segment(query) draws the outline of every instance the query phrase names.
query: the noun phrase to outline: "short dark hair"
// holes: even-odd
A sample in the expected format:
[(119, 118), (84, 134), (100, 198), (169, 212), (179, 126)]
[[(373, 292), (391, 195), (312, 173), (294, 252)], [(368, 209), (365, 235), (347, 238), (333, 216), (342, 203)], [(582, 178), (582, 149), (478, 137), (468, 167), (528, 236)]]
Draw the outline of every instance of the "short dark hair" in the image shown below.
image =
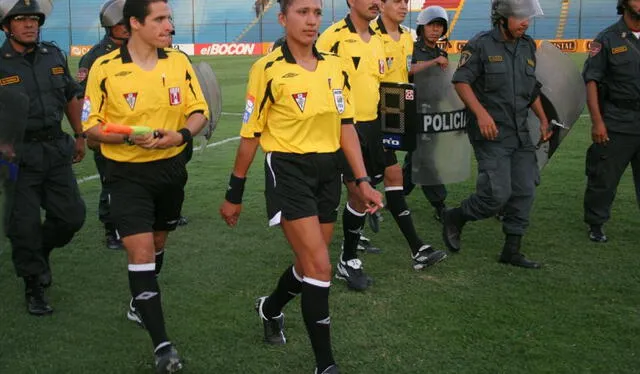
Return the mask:
[(153, 3), (160, 2), (168, 3), (168, 0), (126, 0), (124, 6), (123, 10), (123, 14), (124, 24), (128, 31), (131, 32), (131, 27), (130, 18), (133, 17), (137, 19), (140, 23), (144, 24), (144, 20), (149, 14), (149, 5)]
[(294, 0), (278, 0), (278, 2), (280, 5), (280, 9), (281, 13), (286, 14), (287, 11), (289, 7)]
[(350, 7), (350, 5), (348, 0), (345, 0), (348, 7), (349, 9)]

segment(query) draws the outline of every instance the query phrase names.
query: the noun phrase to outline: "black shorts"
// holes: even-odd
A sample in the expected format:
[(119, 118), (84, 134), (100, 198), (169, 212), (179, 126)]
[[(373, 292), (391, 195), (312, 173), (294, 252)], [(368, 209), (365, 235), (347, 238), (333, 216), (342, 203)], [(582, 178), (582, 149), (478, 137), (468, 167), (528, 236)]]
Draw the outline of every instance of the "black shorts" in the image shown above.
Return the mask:
[(107, 160), (105, 182), (108, 187), (112, 221), (120, 238), (136, 234), (160, 231), (174, 231), (179, 219), (184, 198), (184, 189), (187, 179), (187, 174), (184, 155), (182, 153), (174, 157), (157, 161), (142, 163), (130, 163)]
[(341, 187), (339, 161), (338, 153), (323, 153), (301, 154), (271, 152), (266, 155), (265, 162), (265, 192), (267, 212), (270, 226), (280, 224), (282, 218), (289, 220), (293, 220), (307, 217), (318, 216), (320, 223), (334, 223), (337, 219), (337, 211), (340, 201)]
[[(381, 182), (383, 178), (385, 169), (390, 166), (397, 164), (398, 161), (394, 151), (386, 149), (383, 145), (382, 140), (382, 134), (380, 120), (376, 120), (363, 122), (357, 122), (355, 126), (359, 138), (363, 159), (368, 176), (371, 177), (375, 184)], [(342, 155), (342, 161), (343, 177), (346, 182), (350, 182), (356, 179), (344, 155)]]

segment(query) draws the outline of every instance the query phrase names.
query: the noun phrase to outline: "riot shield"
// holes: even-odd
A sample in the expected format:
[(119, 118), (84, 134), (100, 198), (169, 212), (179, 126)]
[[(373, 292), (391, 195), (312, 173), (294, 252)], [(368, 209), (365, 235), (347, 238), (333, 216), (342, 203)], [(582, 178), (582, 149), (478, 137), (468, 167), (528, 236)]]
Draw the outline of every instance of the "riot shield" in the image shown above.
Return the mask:
[(200, 62), (192, 65), (195, 72), (205, 99), (209, 108), (209, 121), (207, 124), (197, 136), (203, 136), (206, 140), (210, 139), (217, 125), (221, 115), (222, 107), (222, 97), (220, 87), (218, 83), (217, 78), (210, 65), (205, 62)]
[(2, 219), (0, 226), (0, 252), (7, 250), (9, 244), (6, 238), (6, 229), (9, 217), (9, 211), (13, 201), (12, 197), (17, 179), (18, 175), (18, 165), (16, 155), (24, 136), (24, 132), (28, 109), (29, 100), (19, 87), (7, 86), (0, 86), (0, 204), (0, 215)]
[(464, 105), (457, 94), (451, 81), (456, 68), (452, 63), (445, 69), (435, 66), (414, 75), (418, 121), (416, 140), (416, 148), (412, 156), (412, 180), (415, 184), (426, 185), (437, 185), (461, 182), (469, 178), (471, 173), (471, 159), (472, 149), (466, 133), (467, 115)]
[[(580, 72), (570, 57), (549, 42), (542, 42), (536, 53), (537, 64), (536, 69), (536, 76), (538, 80), (542, 84), (541, 95), (542, 104), (546, 115), (550, 123), (550, 128), (554, 133), (549, 142), (539, 145), (537, 152), (537, 157), (539, 169), (543, 168), (556, 151), (582, 113), (586, 103), (586, 88)], [(536, 115), (530, 109), (527, 123), (533, 143), (538, 144), (540, 137), (540, 124)]]

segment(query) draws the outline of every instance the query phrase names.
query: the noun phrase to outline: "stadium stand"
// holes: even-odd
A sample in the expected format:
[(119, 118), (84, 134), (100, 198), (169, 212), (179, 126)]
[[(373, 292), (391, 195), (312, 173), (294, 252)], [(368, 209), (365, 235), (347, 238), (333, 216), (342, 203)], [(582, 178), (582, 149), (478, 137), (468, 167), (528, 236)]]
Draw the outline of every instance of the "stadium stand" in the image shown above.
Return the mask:
[[(209, 43), (273, 41), (282, 35), (282, 30), (277, 21), (278, 6), (276, 0), (269, 0), (262, 13), (256, 18), (255, 0), (236, 0), (227, 2), (215, 0), (182, 0), (172, 2), (176, 27), (175, 43)], [(561, 18), (562, 0), (540, 0), (546, 16), (534, 20), (529, 31), (536, 39), (553, 39), (559, 34), (563, 38), (592, 38), (607, 25), (611, 24), (617, 19), (614, 2), (607, 0), (568, 0), (566, 18)], [(53, 40), (64, 50), (69, 50), (70, 45), (92, 45), (102, 37), (103, 31), (99, 25), (97, 14), (103, 0), (56, 0), (53, 13), (47, 21), (42, 34), (43, 40)], [(457, 22), (450, 36), (451, 40), (467, 40), (481, 30), (487, 29), (489, 25), (488, 15), (490, 0), (411, 0), (412, 11), (407, 17), (405, 26), (413, 26), (419, 10), (428, 5), (439, 5), (448, 9), (451, 21), (458, 14)], [(344, 0), (324, 0), (325, 5), (322, 29), (343, 17), (347, 13), (348, 9)], [(0, 35), (0, 40), (4, 40), (4, 35)]]

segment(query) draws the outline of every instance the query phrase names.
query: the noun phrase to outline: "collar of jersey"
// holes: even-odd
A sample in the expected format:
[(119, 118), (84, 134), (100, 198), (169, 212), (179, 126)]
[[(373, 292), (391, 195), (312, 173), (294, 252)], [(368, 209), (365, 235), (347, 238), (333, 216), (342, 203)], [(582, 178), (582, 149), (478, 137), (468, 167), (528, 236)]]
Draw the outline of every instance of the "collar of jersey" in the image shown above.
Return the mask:
[[(127, 63), (131, 63), (133, 62), (129, 52), (128, 53), (127, 43), (124, 43), (120, 48), (120, 54), (122, 61), (123, 64)], [(160, 59), (164, 59), (168, 58), (168, 56), (165, 50), (161, 48), (157, 49), (158, 58)]]
[[(388, 34), (388, 32), (382, 20), (382, 18), (383, 17), (379, 16), (376, 21), (376, 22), (381, 34)], [(400, 34), (404, 33), (404, 31), (400, 25), (398, 27), (398, 31)]]
[[(349, 15), (348, 13), (344, 20), (348, 29), (351, 33), (357, 33), (357, 31), (350, 17), (350, 13)], [(375, 35), (375, 32), (369, 25), (368, 30), (371, 35)]]
[[(287, 43), (286, 41), (282, 44), (281, 49), (284, 58), (287, 63), (295, 64), (297, 63), (294, 57), (290, 51)], [(317, 60), (324, 60), (324, 57), (319, 52), (316, 48), (315, 43), (312, 48), (312, 51)]]

